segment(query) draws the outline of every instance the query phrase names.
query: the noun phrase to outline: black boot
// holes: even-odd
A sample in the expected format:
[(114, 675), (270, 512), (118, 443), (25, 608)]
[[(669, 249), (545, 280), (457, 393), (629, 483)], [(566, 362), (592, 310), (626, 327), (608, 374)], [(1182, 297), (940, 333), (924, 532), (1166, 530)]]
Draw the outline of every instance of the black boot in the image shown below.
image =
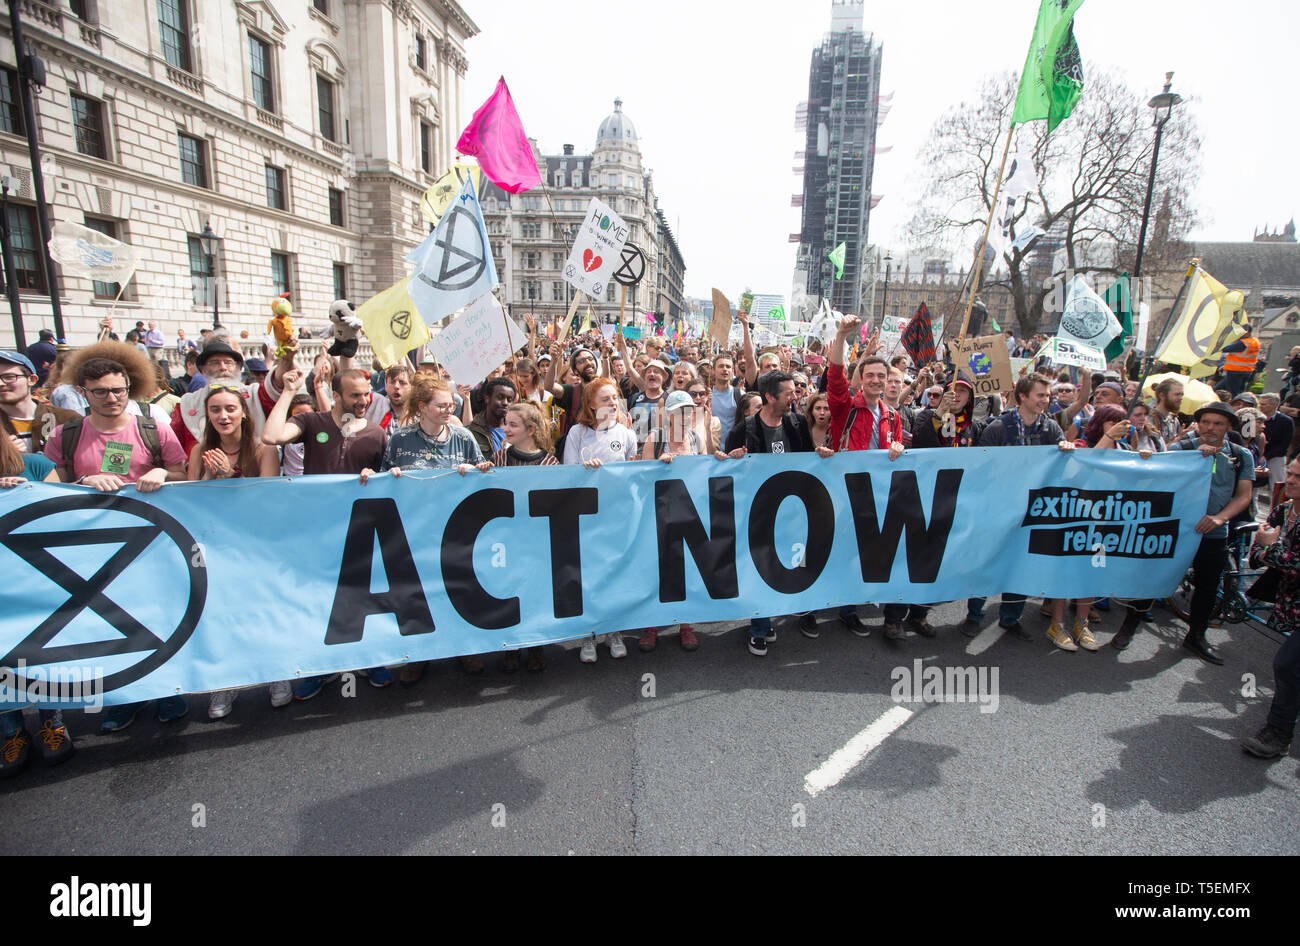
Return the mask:
[(1220, 666), (1224, 664), (1224, 660), (1205, 639), (1205, 628), (1190, 630), (1182, 645), (1184, 649), (1190, 651), (1206, 662)]
[(1139, 613), (1129, 608), (1119, 630), (1111, 641), (1111, 645), (1116, 649), (1122, 651), (1128, 647), (1136, 630), (1139, 620)]

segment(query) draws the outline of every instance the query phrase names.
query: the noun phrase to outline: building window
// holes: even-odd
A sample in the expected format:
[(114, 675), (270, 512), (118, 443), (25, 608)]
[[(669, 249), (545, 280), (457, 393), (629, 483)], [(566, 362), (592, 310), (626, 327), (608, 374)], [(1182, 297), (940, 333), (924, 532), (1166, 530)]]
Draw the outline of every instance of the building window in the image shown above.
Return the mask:
[(3, 74), (0, 78), (0, 131), (17, 135), (25, 135), (25, 129), (20, 101), (18, 72), (13, 68), (3, 67)]
[(521, 285), (521, 298), (526, 301), (540, 301), (540, 285), (537, 281), (529, 281), (524, 281)]
[(77, 151), (82, 154), (103, 158), (108, 157), (105, 144), (103, 115), (104, 111), (103, 103), (77, 94), (71, 93), (71, 103)]
[[(113, 239), (121, 241), (123, 238), (117, 222), (112, 220), (84, 217), (84, 224), (87, 228), (97, 231)], [(119, 283), (109, 283), (92, 279), (92, 289), (94, 297), (98, 299), (115, 299), (122, 288)], [(122, 294), (124, 298), (129, 297), (130, 290)]]
[(561, 302), (565, 302), (564, 283), (560, 281), (552, 281), (552, 301)]
[(344, 196), (343, 191), (331, 187), (328, 192), (330, 224), (334, 226), (341, 227), (345, 226), (344, 217)]
[(9, 203), (6, 208), (7, 225), (9, 229), (10, 249), (15, 271), (15, 279), (20, 289), (42, 293), (47, 292), (41, 252), (42, 244), (40, 240), (35, 207)]
[(523, 254), (523, 268), (528, 269), (535, 269), (539, 268), (540, 262), (540, 253), (531, 251), (528, 251)]
[(344, 264), (336, 263), (332, 266), (333, 274), (334, 299), (348, 299), (347, 287), (346, 268)]
[(278, 296), (286, 292), (291, 292), (290, 278), (291, 274), (290, 258), (288, 254), (271, 252), (271, 278), (273, 286), (273, 293)]
[(272, 54), (270, 44), (250, 34), (249, 42), (253, 100), (258, 107), (267, 112), (275, 112), (276, 104), (272, 75)]
[(614, 302), (614, 283), (612, 279), (607, 288), (606, 297), (606, 301), (610, 303)]
[(553, 261), (552, 268), (558, 270), (562, 269), (565, 259), (565, 255), (561, 252), (553, 252)]
[(415, 41), (416, 67), (422, 71), (426, 70), (426, 41), (422, 35), (416, 34)]
[(432, 124), (422, 120), (419, 123), (420, 157), (420, 165), (423, 171), (432, 173), (434, 160), (433, 155), (433, 147), (434, 137)]
[(581, 171), (574, 171), (572, 182), (573, 187), (578, 188), (582, 187), (582, 176)]
[(318, 74), (316, 78), (318, 103), (319, 130), (322, 137), (332, 142), (338, 142), (335, 114), (335, 84), (325, 77)]
[(284, 169), (265, 165), (265, 175), (268, 207), (280, 210), (288, 210), (286, 178), (286, 173)]
[(70, 9), (74, 16), (83, 21), (88, 21), (88, 13), (86, 0), (70, 0), (69, 5)]
[(559, 187), (565, 187), (565, 174), (561, 171), (557, 171), (554, 177), (554, 186)]
[(328, 16), (329, 14), (329, 7), (328, 0), (313, 0), (313, 5), (317, 11)]
[(207, 307), (212, 305), (214, 297), (213, 263), (204, 251), (202, 239), (191, 234), (188, 238), (188, 251), (193, 303), (197, 307)]
[(526, 222), (521, 224), (521, 238), (528, 239), (537, 239), (541, 237), (541, 222)]
[(182, 178), (185, 183), (199, 187), (207, 188), (209, 184), (206, 163), (205, 142), (201, 139), (182, 133), (178, 135)]
[(190, 28), (188, 23), (187, 0), (158, 0), (158, 13), (161, 43), (165, 60), (169, 65), (188, 72), (192, 71), (189, 43)]

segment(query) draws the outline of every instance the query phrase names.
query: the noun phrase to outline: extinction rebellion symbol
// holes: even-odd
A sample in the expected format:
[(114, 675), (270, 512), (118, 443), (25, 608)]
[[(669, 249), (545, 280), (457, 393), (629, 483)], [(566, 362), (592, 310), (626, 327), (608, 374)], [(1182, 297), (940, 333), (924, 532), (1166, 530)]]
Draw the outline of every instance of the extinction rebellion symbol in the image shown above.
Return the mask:
[[(0, 543), (35, 571), (67, 592), (70, 596), (0, 659), (0, 665), (9, 668), (81, 663), (128, 654), (141, 654), (136, 662), (103, 678), (102, 687), (106, 693), (141, 679), (165, 663), (184, 645), (196, 628), (205, 606), (208, 576), (201, 556), (190, 557), (198, 547), (192, 535), (174, 518), (146, 502), (117, 495), (95, 494), (62, 497), (33, 503), (0, 517)], [(188, 591), (183, 614), (173, 628), (148, 628), (128, 610), (128, 604), (109, 597), (105, 589), (133, 565), (160, 536), (171, 542), (187, 564)], [(95, 528), (18, 531), (31, 524), (66, 512), (99, 511), (130, 515), (137, 523)], [(94, 613), (118, 633), (108, 639), (51, 646), (51, 641), (86, 610)], [(83, 577), (59, 559), (52, 550), (96, 545), (121, 545), (90, 577)], [(5, 581), (30, 589), (39, 580), (35, 574), (19, 575), (11, 564)], [(156, 574), (138, 584), (144, 595), (157, 594)], [(14, 687), (26, 689), (32, 681), (19, 674), (14, 677)], [(170, 593), (183, 593), (184, 588), (173, 588)]]
[(390, 329), (393, 335), (400, 340), (404, 340), (408, 339), (411, 333), (411, 315), (409, 310), (402, 310), (393, 314), (390, 320)]

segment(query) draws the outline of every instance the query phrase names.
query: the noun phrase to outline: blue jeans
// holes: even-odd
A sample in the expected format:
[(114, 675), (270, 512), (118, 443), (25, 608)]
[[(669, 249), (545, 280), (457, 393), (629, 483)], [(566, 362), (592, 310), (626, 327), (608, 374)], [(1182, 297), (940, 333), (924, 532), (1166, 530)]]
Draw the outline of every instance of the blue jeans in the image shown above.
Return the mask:
[(1230, 394), (1234, 396), (1241, 393), (1246, 387), (1249, 381), (1253, 376), (1253, 372), (1245, 371), (1223, 371), (1223, 388), (1230, 392)]
[(765, 638), (771, 630), (772, 622), (770, 617), (763, 617), (751, 619), (750, 634), (750, 638)]
[[(1026, 596), (1012, 593), (1002, 593), (999, 608), (999, 625), (1004, 628), (1011, 627), (1020, 621), (1025, 607)], [(984, 606), (988, 598), (983, 597), (973, 597), (968, 600), (968, 620), (980, 621), (983, 617)]]

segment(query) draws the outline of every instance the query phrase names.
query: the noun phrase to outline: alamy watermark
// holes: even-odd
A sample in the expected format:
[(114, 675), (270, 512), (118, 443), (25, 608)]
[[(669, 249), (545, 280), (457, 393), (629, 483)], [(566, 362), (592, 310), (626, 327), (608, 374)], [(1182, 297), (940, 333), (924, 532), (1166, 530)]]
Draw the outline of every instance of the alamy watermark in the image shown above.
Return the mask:
[(105, 671), (100, 667), (89, 668), (78, 665), (61, 665), (28, 667), (25, 660), (19, 659), (16, 668), (0, 667), (0, 706), (20, 707), (24, 705), (69, 704), (84, 708), (88, 713), (97, 713), (103, 706)]
[(895, 667), (891, 672), (892, 687), (890, 693), (894, 703), (978, 703), (980, 713), (995, 713), (999, 705), (999, 667), (924, 666), (922, 659), (915, 659), (911, 667), (903, 666)]

